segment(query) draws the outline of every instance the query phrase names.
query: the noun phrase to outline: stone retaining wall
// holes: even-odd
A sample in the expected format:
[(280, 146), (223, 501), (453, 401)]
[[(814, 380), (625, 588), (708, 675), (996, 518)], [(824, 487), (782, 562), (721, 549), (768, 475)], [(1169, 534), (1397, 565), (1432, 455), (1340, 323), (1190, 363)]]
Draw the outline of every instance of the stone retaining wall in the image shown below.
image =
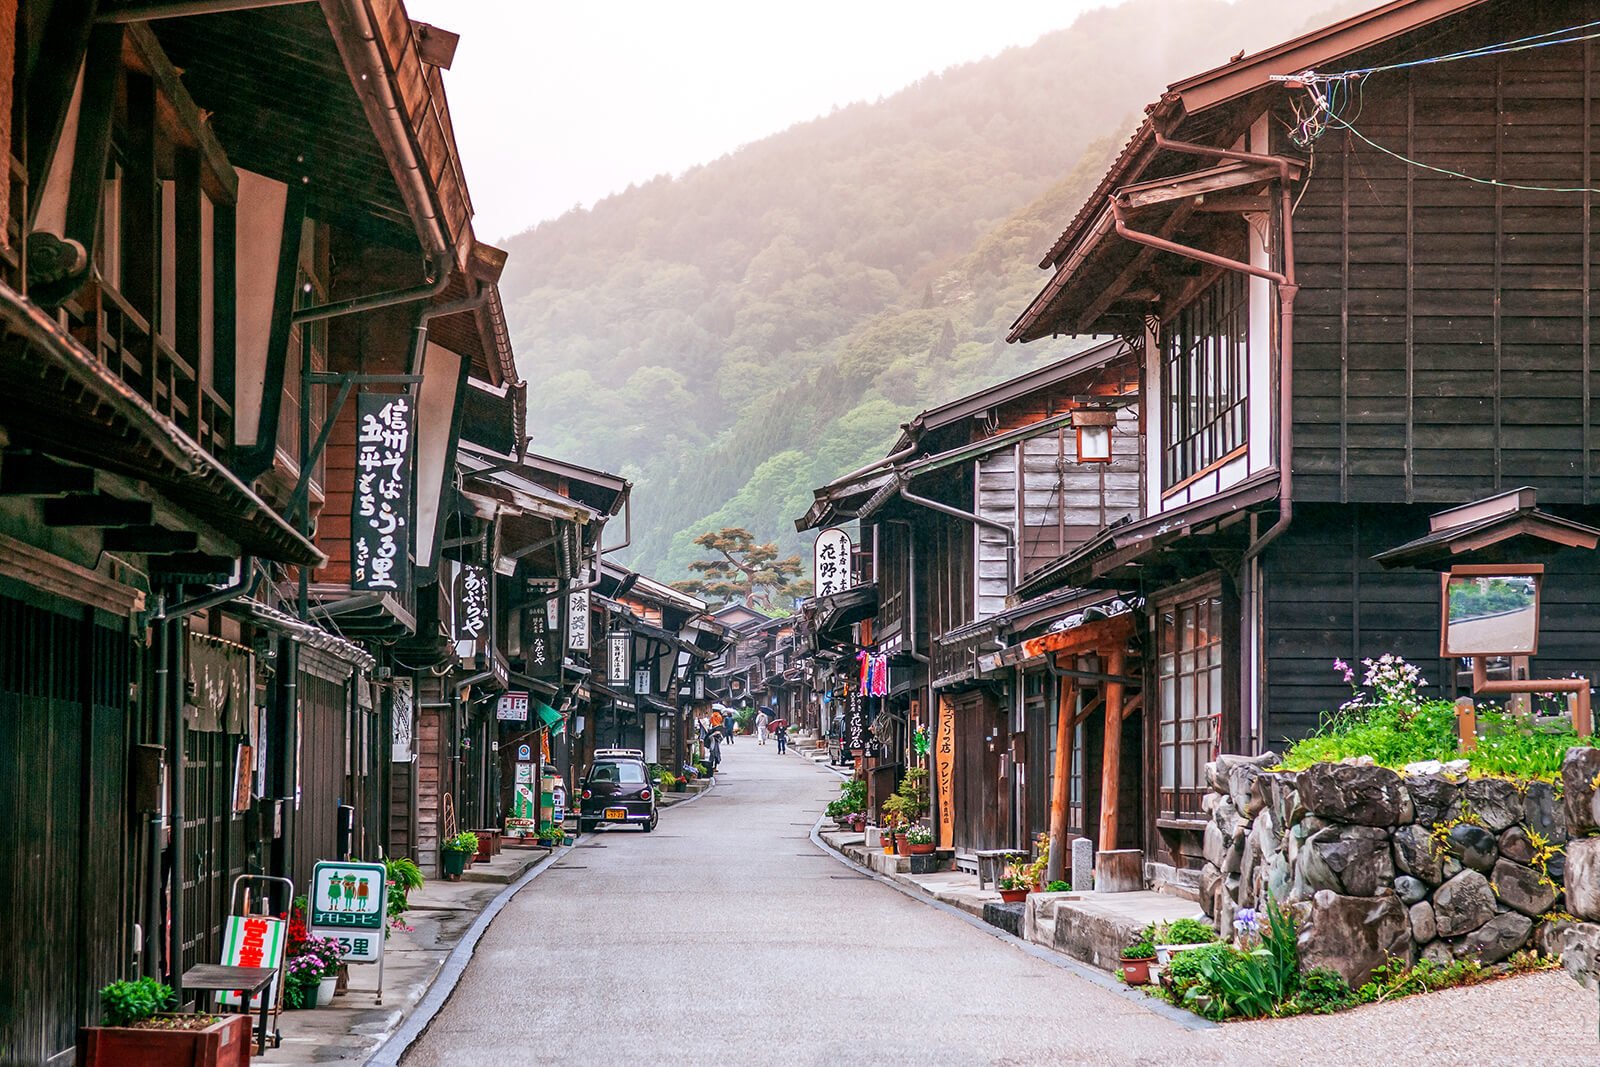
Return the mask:
[[(1529, 944), (1567, 954), (1576, 973), (1600, 952), (1600, 853), (1600, 817), (1600, 749), (1574, 748), (1567, 755), (1560, 789), (1547, 783), (1464, 778), (1464, 765), (1413, 765), (1407, 774), (1359, 763), (1318, 764), (1300, 772), (1270, 771), (1278, 756), (1224, 756), (1206, 768), (1209, 787), (1199, 903), (1226, 933), (1242, 908), (1264, 909), (1270, 896), (1297, 917), (1302, 967), (1331, 967), (1357, 987), (1388, 959), (1448, 961), (1463, 957), (1496, 964)], [(1588, 922), (1551, 921), (1563, 911)]]

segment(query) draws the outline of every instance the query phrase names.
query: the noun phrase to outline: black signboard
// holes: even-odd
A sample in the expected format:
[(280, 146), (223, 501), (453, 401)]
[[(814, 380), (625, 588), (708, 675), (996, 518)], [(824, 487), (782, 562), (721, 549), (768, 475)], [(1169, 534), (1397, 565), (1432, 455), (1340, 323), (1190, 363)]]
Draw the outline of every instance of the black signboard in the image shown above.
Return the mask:
[(489, 577), (485, 567), (464, 563), (458, 570), (454, 585), (455, 616), (454, 639), (459, 642), (465, 641), (480, 642), (485, 638), (489, 619)]
[(351, 528), (351, 589), (367, 591), (400, 590), (410, 584), (410, 538), (415, 480), (412, 468), (414, 414), (412, 400), (404, 394), (360, 393), (357, 398), (357, 452)]
[(527, 673), (534, 678), (549, 678), (557, 676), (560, 660), (560, 649), (553, 646), (551, 630), (549, 624), (549, 613), (545, 605), (540, 605), (524, 613), (523, 642)]

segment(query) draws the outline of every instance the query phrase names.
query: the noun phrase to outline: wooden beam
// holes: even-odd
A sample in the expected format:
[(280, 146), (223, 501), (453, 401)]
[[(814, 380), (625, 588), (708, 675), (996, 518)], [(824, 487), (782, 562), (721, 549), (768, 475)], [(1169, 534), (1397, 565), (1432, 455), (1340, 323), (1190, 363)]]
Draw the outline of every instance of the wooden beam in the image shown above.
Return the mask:
[(219, 183), (222, 196), (230, 202), (237, 199), (238, 177), (224, 150), (209, 126), (207, 119), (184, 86), (181, 73), (173, 66), (150, 27), (134, 24), (126, 29), (128, 39), (143, 62), (160, 95), (169, 102), (182, 133), (187, 134), (187, 146), (196, 150), (203, 161), (203, 171)]
[(1129, 210), (1144, 208), (1274, 180), (1279, 176), (1276, 166), (1260, 163), (1230, 163), (1171, 178), (1128, 186), (1116, 194)]
[(0, 461), (0, 496), (23, 497), (63, 497), (76, 494), (88, 494), (94, 491), (95, 471), (91, 468), (61, 462), (40, 453), (20, 452), (8, 452)]
[(980, 657), (979, 667), (984, 673), (1005, 666), (1012, 666), (1053, 653), (1072, 651), (1089, 651), (1108, 646), (1121, 647), (1132, 632), (1133, 616), (1130, 611), (1115, 616), (1086, 623), (1068, 630), (1059, 631), (1028, 640), (993, 655)]
[(95, 256), (104, 197), (104, 183), (110, 150), (117, 89), (122, 69), (121, 60), (123, 29), (115, 26), (97, 26), (92, 30), (88, 45), (73, 167), (67, 205), (64, 236), (78, 241), (86, 250), (92, 263)]
[(158, 555), (195, 552), (198, 545), (198, 534), (192, 531), (172, 530), (153, 525), (139, 525), (109, 529), (104, 533), (102, 546), (104, 550), (112, 552), (132, 552)]
[(1046, 876), (1046, 882), (1062, 879), (1066, 861), (1065, 857), (1068, 810), (1070, 797), (1071, 747), (1076, 696), (1076, 686), (1071, 678), (1060, 679), (1056, 723), (1056, 742), (1052, 784), (1049, 828), (1050, 844)]
[(1139, 693), (1124, 701), (1122, 712), (1122, 718), (1125, 719), (1141, 709), (1143, 704), (1143, 694)]
[[(1122, 727), (1123, 683), (1111, 682), (1106, 685), (1106, 712), (1104, 718), (1105, 728), (1102, 761), (1102, 785), (1100, 831), (1098, 851), (1112, 851), (1117, 849)], [(1115, 648), (1107, 656), (1107, 674), (1118, 675), (1123, 670), (1125, 654), (1123, 649)]]
[(126, 24), (172, 18), (285, 6), (307, 3), (312, 0), (145, 0), (141, 2), (126, 3), (100, 12), (96, 17), (100, 23)]
[(166, 575), (179, 575), (193, 580), (193, 584), (215, 584), (229, 579), (237, 568), (238, 560), (232, 557), (218, 556), (197, 552), (166, 554), (150, 561), (150, 572)]
[(147, 501), (133, 501), (102, 495), (74, 496), (44, 502), (43, 511), (45, 524), (56, 527), (95, 527), (102, 528), (151, 525), (153, 517), (153, 505)]

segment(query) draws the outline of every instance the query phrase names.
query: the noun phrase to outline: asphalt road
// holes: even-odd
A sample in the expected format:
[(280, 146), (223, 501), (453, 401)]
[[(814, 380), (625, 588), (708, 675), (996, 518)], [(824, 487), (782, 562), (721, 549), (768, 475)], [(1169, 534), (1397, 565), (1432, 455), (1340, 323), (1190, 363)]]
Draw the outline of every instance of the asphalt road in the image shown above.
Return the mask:
[(1121, 995), (1020, 951), (964, 921), (854, 872), (812, 845), (808, 834), (824, 803), (838, 793), (835, 776), (750, 739), (727, 748), (716, 788), (690, 804), (665, 812), (655, 834), (621, 830), (591, 835), (513, 898), (486, 933), (453, 996), (403, 1063), (408, 1067), (508, 1067), (534, 1063), (658, 1065), (696, 1064), (1248, 1064), (1479, 1063), (1491, 1047), (1495, 1063), (1596, 1061), (1594, 998), (1561, 975), (1544, 975), (1327, 1017), (1230, 1026), (1206, 1032), (1191, 1031)]

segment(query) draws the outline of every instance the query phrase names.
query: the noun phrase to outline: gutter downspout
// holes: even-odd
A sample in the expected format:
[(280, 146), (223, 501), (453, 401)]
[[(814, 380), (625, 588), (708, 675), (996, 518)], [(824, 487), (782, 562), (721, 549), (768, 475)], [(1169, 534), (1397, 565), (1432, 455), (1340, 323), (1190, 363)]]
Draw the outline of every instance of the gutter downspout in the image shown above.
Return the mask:
[[(920, 446), (915, 442), (906, 448), (890, 454), (882, 459), (876, 460), (837, 478), (821, 487), (822, 491), (835, 488), (887, 466), (891, 466), (915, 454)], [(920, 439), (920, 433), (915, 436)]]
[[(1280, 156), (1220, 148), (1169, 139), (1157, 131), (1155, 140), (1157, 148), (1215, 159), (1262, 163), (1277, 168), (1280, 193), (1280, 251), (1282, 272), (1271, 271), (1127, 228), (1124, 210), (1114, 194), (1110, 200), (1117, 233), (1129, 241), (1272, 281), (1279, 301), (1278, 387), (1278, 425), (1279, 513), (1275, 523), (1248, 545), (1241, 558), (1238, 580), (1242, 626), (1246, 636), (1254, 636), (1252, 623), (1257, 597), (1250, 569), (1262, 552), (1285, 532), (1293, 520), (1293, 307), (1299, 287), (1296, 281), (1292, 218), (1293, 204), (1290, 187), (1292, 161)], [(1251, 671), (1241, 671), (1241, 686), (1252, 686)], [(1259, 749), (1264, 723), (1259, 723), (1252, 743)]]
[(909, 503), (929, 509), (969, 523), (1000, 531), (1004, 536), (1007, 550), (1008, 586), (1014, 586), (1016, 547), (1015, 533), (1009, 526), (977, 514), (963, 511), (950, 505), (914, 494), (902, 483), (899, 488), (898, 495)]

